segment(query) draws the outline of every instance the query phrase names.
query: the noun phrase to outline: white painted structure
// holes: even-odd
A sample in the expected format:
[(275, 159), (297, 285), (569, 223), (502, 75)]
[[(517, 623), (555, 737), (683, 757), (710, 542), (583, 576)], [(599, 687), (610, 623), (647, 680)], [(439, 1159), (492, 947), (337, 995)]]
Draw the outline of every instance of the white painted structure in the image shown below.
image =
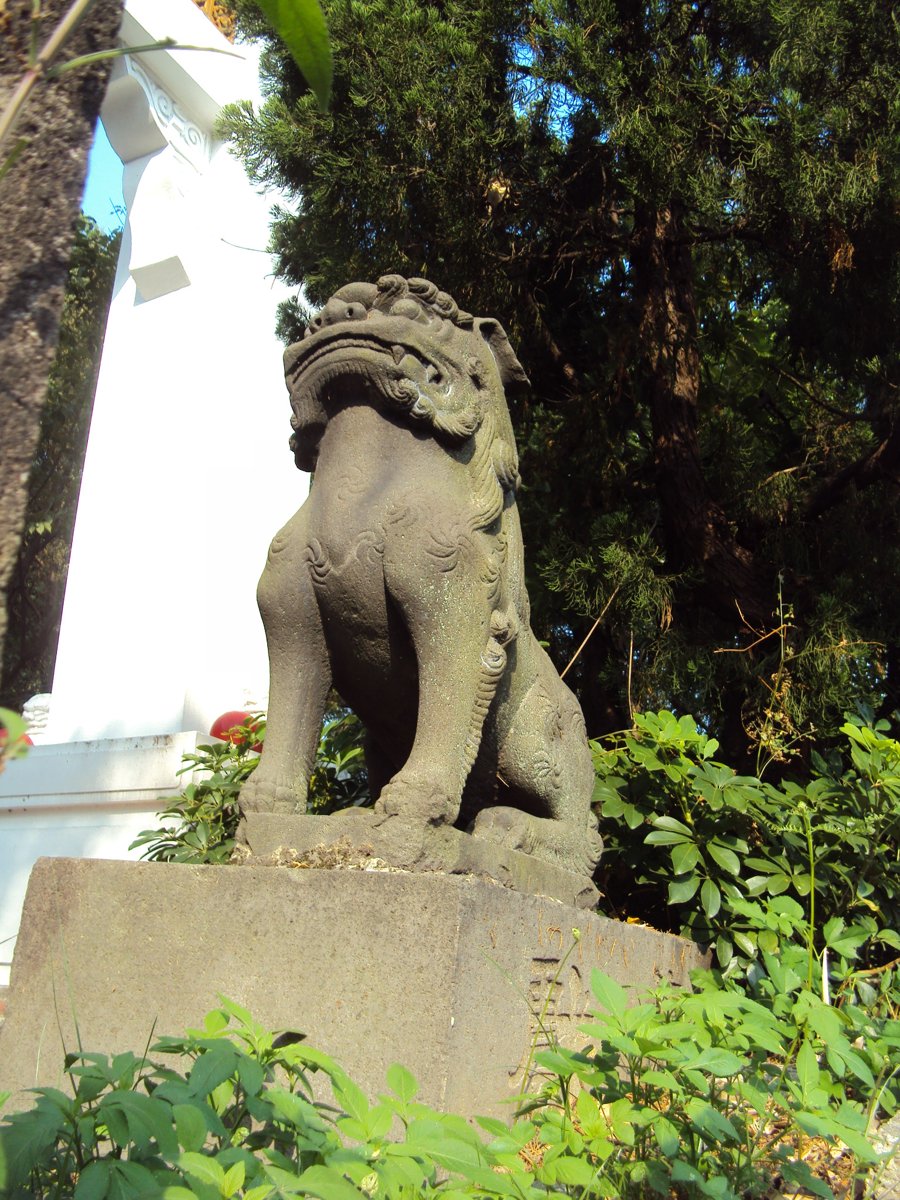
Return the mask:
[(287, 292), (273, 281), (267, 246), (271, 198), (257, 194), (213, 131), (224, 103), (258, 96), (256, 51), (229, 44), (190, 0), (127, 0), (121, 36), (124, 45), (142, 45), (165, 38), (227, 52), (166, 51), (119, 59), (102, 112), (104, 127), (123, 164), (127, 220), (99, 375), (78, 510), (48, 723), (28, 757), (10, 763), (0, 781), (0, 984), (4, 983), (28, 874), (40, 853), (123, 858), (135, 833), (151, 824), (157, 797), (174, 793), (180, 759), (223, 710), (262, 706), (268, 686), (264, 638), (254, 593), (270, 537), (301, 503), (308, 487), (287, 449), (290, 413), (274, 326), (276, 306)]

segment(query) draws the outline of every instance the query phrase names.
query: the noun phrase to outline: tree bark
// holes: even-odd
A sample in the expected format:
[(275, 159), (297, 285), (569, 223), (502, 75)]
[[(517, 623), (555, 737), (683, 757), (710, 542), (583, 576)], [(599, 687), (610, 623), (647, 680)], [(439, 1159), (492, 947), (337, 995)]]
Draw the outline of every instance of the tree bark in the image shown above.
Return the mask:
[[(20, 542), (26, 504), (28, 476), (37, 442), (49, 368), (55, 348), (64, 287), (94, 127), (106, 88), (109, 63), (67, 73), (59, 80), (39, 82), (13, 136), (27, 140), (27, 147), (0, 183), (0, 428), (2, 432), (2, 470), (0, 474), (0, 668), (7, 623), (5, 596)], [(12, 0), (0, 9), (0, 106), (5, 104), (25, 70), (31, 31), (32, 0)], [(97, 0), (63, 51), (63, 59), (115, 47), (123, 0)], [(43, 0), (39, 44), (45, 41), (68, 6), (67, 0)]]
[(890, 434), (871, 451), (826, 480), (807, 505), (805, 514), (808, 519), (816, 519), (842, 500), (846, 492), (851, 486), (861, 490), (875, 483), (886, 481), (896, 486), (900, 483), (900, 418)]
[(680, 207), (674, 202), (662, 208), (638, 211), (632, 253), (636, 302), (639, 307), (641, 343), (652, 432), (655, 479), (668, 562), (672, 571), (700, 570), (702, 582), (698, 599), (727, 619), (738, 617), (738, 608), (751, 625), (765, 624), (772, 605), (766, 601), (751, 552), (737, 542), (721, 506), (710, 496), (704, 475), (698, 437), (700, 369), (691, 249), (682, 231)]

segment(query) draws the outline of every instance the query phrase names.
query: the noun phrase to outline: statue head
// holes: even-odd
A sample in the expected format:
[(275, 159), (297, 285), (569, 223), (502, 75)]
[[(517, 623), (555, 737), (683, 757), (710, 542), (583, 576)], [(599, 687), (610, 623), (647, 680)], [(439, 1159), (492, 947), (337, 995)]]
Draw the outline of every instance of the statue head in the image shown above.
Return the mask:
[(502, 405), (507, 426), (504, 392), (527, 387), (528, 381), (501, 325), (496, 320), (477, 318), (461, 310), (453, 299), (427, 280), (386, 274), (375, 283), (352, 283), (338, 290), (311, 321), (302, 340), (285, 351), (285, 372), (293, 407), (291, 444), (299, 468), (312, 471), (331, 406), (353, 391), (429, 427), (436, 437), (453, 444), (475, 435), (490, 406)]

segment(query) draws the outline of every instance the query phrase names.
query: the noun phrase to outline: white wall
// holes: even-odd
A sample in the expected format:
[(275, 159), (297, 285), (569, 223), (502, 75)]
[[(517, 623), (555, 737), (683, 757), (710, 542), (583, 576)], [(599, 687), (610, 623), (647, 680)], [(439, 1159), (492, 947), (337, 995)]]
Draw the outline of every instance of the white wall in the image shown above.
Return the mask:
[(288, 446), (290, 410), (274, 328), (276, 306), (287, 292), (274, 282), (267, 247), (271, 196), (258, 195), (213, 132), (216, 116), (226, 101), (258, 97), (256, 53), (228, 43), (190, 0), (127, 0), (122, 32), (123, 44), (139, 45), (165, 38), (224, 50), (228, 54), (170, 51), (119, 60), (102, 113), (109, 139), (123, 161), (127, 221), (100, 369), (77, 516), (48, 724), (35, 751), (0, 775), (0, 986), (5, 979), (28, 873), (39, 854), (124, 857), (137, 831), (152, 825), (157, 798), (175, 793), (181, 756), (223, 711), (261, 705), (267, 692), (267, 664), (255, 590), (270, 538), (305, 499), (309, 479), (295, 470)]
[(158, 827), (159, 797), (173, 794), (193, 778), (189, 773), (177, 782), (183, 754), (195, 750), (198, 740), (197, 733), (34, 746), (27, 757), (8, 762), (0, 780), (0, 986), (7, 982), (23, 902), (32, 865), (40, 856), (66, 856), (119, 859), (138, 856), (141, 851), (129, 852), (128, 847), (141, 831)]
[[(256, 58), (181, 52), (142, 56), (119, 67), (102, 112), (109, 138), (125, 164), (125, 193), (129, 214), (101, 365), (79, 504), (47, 735), (56, 742), (206, 728), (217, 714), (266, 693), (264, 637), (255, 604), (255, 588), (270, 537), (303, 501), (308, 485), (288, 454), (289, 408), (281, 367), (282, 348), (274, 336), (275, 311), (286, 290), (273, 282), (271, 258), (265, 253), (271, 198), (256, 194), (241, 167), (213, 136), (214, 119), (223, 100), (256, 96)], [(166, 36), (235, 51), (189, 0), (128, 0), (124, 37), (132, 45)]]

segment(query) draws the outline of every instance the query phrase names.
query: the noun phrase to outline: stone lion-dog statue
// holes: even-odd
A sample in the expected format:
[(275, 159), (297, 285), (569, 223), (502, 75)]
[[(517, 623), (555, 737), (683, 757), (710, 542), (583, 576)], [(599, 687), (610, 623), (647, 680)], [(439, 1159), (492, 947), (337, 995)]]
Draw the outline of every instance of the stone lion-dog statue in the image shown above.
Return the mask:
[(308, 500), (273, 540), (258, 594), (270, 652), (270, 696), (264, 753), (240, 796), (244, 811), (303, 813), (328, 692), (333, 685), (366, 726), (365, 754), (377, 820), (400, 816), (433, 826), (449, 824), (578, 873), (591, 874), (603, 849), (591, 805), (593, 770), (581, 708), (530, 629), (517, 501), (518, 459), (505, 392), (529, 384), (504, 331), (496, 320), (474, 318), (427, 280), (388, 275), (374, 283), (352, 283), (336, 292), (284, 357), (293, 413), (291, 445), (298, 468), (315, 473)]

